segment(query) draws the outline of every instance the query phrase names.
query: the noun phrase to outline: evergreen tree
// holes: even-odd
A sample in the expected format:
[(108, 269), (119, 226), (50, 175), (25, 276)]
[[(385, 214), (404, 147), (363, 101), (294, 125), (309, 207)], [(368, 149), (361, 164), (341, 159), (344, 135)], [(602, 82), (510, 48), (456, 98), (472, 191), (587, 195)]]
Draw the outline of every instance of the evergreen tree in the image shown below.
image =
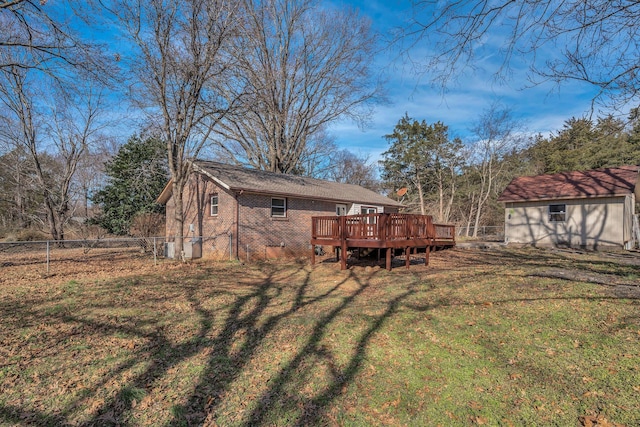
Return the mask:
[(102, 212), (95, 222), (112, 233), (122, 235), (129, 234), (132, 220), (135, 215), (139, 213), (163, 212), (162, 206), (157, 204), (156, 200), (169, 179), (166, 156), (166, 144), (161, 140), (154, 137), (143, 138), (134, 135), (121, 147), (116, 155), (105, 164), (105, 173), (108, 178), (108, 183), (92, 197), (93, 202), (101, 206)]
[(565, 122), (563, 129), (554, 137), (549, 140), (544, 154), (546, 166), (545, 173), (556, 173), (575, 170), (586, 170), (591, 168), (592, 163), (591, 146), (598, 136), (591, 120), (584, 118), (577, 119), (571, 118)]
[(409, 187), (411, 193), (417, 194), (417, 203), (421, 213), (425, 215), (427, 202), (430, 195), (435, 195), (436, 210), (440, 221), (448, 221), (455, 190), (455, 181), (458, 167), (462, 161), (460, 154), (462, 144), (459, 139), (449, 140), (448, 127), (440, 122), (430, 125), (423, 121), (419, 122), (405, 114), (395, 127), (393, 133), (385, 136), (391, 147), (383, 154), (383, 158), (380, 162), (382, 169), (381, 176), (386, 185), (395, 189), (403, 187)]
[(629, 131), (624, 121), (609, 115), (603, 118), (598, 118), (595, 124), (590, 120), (583, 118), (579, 119), (573, 118), (566, 121), (563, 128), (554, 136), (547, 139), (539, 138), (529, 150), (529, 155), (536, 164), (540, 166), (540, 173), (556, 173), (577, 170), (586, 170), (636, 164), (640, 163), (640, 127), (635, 121), (632, 113), (632, 127)]
[(639, 108), (635, 108), (631, 110), (629, 117), (630, 128), (627, 132), (624, 152), (618, 158), (619, 165), (640, 165), (640, 121)]

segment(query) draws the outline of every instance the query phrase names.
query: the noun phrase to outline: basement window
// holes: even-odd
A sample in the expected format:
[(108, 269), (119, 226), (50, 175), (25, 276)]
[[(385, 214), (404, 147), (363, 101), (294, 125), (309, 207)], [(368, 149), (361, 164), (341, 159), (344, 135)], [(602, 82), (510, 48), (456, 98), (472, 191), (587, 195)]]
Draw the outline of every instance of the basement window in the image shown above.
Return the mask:
[(282, 218), (286, 217), (286, 199), (284, 198), (272, 198), (271, 201), (271, 216), (273, 217)]
[(219, 202), (218, 193), (215, 193), (211, 195), (210, 200), (210, 215), (213, 216), (217, 216), (218, 214), (218, 208)]
[(549, 222), (562, 222), (566, 221), (566, 204), (553, 204), (549, 206)]

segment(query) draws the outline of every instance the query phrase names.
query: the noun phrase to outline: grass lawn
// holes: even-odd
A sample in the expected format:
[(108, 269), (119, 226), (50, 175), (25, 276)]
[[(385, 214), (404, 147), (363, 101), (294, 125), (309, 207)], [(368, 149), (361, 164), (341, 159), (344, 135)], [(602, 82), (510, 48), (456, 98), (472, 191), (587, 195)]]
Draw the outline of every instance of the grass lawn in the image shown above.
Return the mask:
[(0, 425), (405, 425), (530, 425), (640, 425), (640, 255), (612, 255), (526, 248), (491, 250), (450, 250), (432, 254), (431, 264), (393, 269), (357, 266), (341, 272), (334, 262), (311, 266), (304, 262), (239, 264), (201, 261), (185, 264), (167, 262), (154, 267), (146, 260), (113, 260), (109, 274), (59, 274), (45, 278), (10, 266), (0, 267)]

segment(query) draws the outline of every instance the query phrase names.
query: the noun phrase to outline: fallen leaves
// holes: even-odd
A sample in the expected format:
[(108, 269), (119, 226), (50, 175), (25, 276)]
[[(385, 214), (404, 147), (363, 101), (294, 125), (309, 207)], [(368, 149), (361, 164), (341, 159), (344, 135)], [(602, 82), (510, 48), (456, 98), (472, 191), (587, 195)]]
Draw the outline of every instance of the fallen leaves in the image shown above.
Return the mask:
[(605, 418), (601, 413), (597, 415), (587, 415), (579, 417), (579, 421), (583, 427), (624, 427), (624, 425), (613, 422), (611, 422)]
[[(155, 267), (145, 259), (96, 264), (96, 276), (90, 275), (91, 263), (70, 263), (67, 270), (37, 281), (17, 277), (16, 265), (3, 267), (2, 274), (16, 275), (16, 284), (0, 289), (4, 323), (0, 327), (0, 381), (6, 404), (46, 414), (66, 414), (59, 420), (74, 425), (117, 423), (146, 426), (205, 422), (209, 425), (240, 425), (263, 398), (265, 415), (262, 425), (294, 424), (304, 409), (325, 413), (334, 424), (382, 424), (413, 425), (531, 425), (529, 420), (540, 425), (575, 425), (579, 414), (581, 426), (616, 427), (611, 418), (634, 426), (640, 417), (637, 407), (639, 335), (636, 305), (610, 297), (608, 288), (564, 281), (558, 287), (547, 278), (526, 275), (545, 253), (527, 258), (527, 251), (495, 252), (453, 251), (434, 255), (430, 268), (391, 272), (354, 268), (342, 273), (334, 264), (311, 267), (297, 264), (238, 265), (227, 263), (166, 264)], [(584, 408), (603, 408), (607, 416), (588, 414)], [(409, 297), (392, 306), (388, 303), (409, 290)], [(505, 260), (518, 268), (504, 276)], [(580, 268), (571, 260), (569, 269)]]

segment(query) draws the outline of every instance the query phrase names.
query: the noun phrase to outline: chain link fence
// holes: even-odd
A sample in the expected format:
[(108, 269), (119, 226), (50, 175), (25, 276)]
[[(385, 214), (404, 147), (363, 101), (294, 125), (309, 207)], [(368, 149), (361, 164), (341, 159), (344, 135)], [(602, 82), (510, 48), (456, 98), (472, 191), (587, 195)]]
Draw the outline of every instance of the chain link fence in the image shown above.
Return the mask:
[(144, 258), (155, 263), (165, 256), (164, 250), (167, 239), (163, 237), (147, 237), (141, 238), (87, 239), (79, 240), (49, 241), (0, 242), (0, 275), (4, 268), (23, 266), (27, 266), (40, 272), (48, 274), (54, 271), (56, 265), (72, 262), (79, 263), (102, 262), (117, 258)]
[(477, 235), (474, 237), (475, 227), (473, 226), (465, 227), (467, 226), (456, 226), (456, 230), (457, 236), (462, 238), (466, 237), (483, 239), (483, 240), (500, 241), (504, 240), (504, 226), (478, 226), (477, 231)]

